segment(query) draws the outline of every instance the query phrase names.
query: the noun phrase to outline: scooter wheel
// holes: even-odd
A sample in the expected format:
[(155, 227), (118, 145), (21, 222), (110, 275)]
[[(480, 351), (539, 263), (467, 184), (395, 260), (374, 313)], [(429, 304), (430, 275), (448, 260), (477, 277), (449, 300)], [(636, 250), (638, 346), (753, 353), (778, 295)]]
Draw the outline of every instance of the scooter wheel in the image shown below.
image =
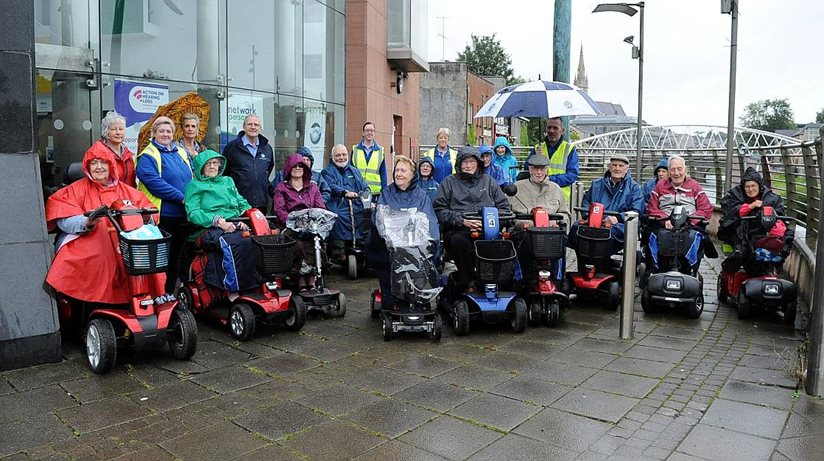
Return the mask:
[(726, 303), (728, 294), (726, 288), (726, 277), (723, 273), (718, 276), (717, 287), (717, 297), (719, 304)]
[(784, 308), (783, 320), (785, 324), (794, 327), (797, 313), (797, 303), (794, 301), (787, 303)]
[(245, 341), (251, 338), (254, 334), (256, 325), (256, 321), (252, 307), (245, 303), (238, 303), (233, 306), (230, 311), (230, 323), (231, 333), (234, 338), (240, 341)]
[(290, 331), (298, 331), (302, 329), (306, 322), (307, 316), (307, 309), (303, 300), (298, 296), (293, 295), (290, 299), (289, 304), (289, 311), (290, 315), (284, 322), (286, 329)]
[(516, 298), (513, 302), (513, 311), (510, 312), (511, 318), (511, 326), (514, 333), (522, 333), (526, 329), (527, 323), (527, 317), (528, 315), (526, 302), (520, 298)]
[(197, 347), (197, 327), (195, 319), (191, 311), (179, 307), (173, 310), (167, 333), (168, 331), (168, 342), (172, 354), (176, 359), (185, 360), (190, 359), (196, 351)]
[(380, 309), (376, 304), (376, 293), (373, 291), (370, 295), (370, 317), (374, 319), (374, 318), (378, 318), (380, 314)]
[(549, 303), (547, 311), (547, 316), (546, 318), (547, 326), (552, 327), (556, 327), (560, 320), (560, 303), (556, 300)]
[(739, 319), (747, 319), (750, 315), (750, 307), (749, 302), (746, 297), (743, 290), (739, 293), (737, 305), (737, 314)]
[(342, 318), (346, 315), (347, 303), (346, 297), (344, 293), (339, 293), (336, 310), (334, 312), (334, 316)]
[(182, 288), (179, 291), (177, 296), (178, 304), (178, 308), (186, 310), (193, 312), (195, 311), (195, 305), (194, 296), (192, 291), (189, 287), (184, 284)]
[(536, 299), (531, 302), (529, 306), (528, 317), (528, 323), (530, 327), (536, 327), (540, 324), (542, 313), (542, 304), (540, 300)]
[(349, 255), (347, 258), (347, 273), (349, 280), (353, 280), (357, 279), (358, 275), (358, 263), (356, 255)]
[(611, 281), (608, 286), (608, 297), (606, 306), (606, 310), (613, 311), (617, 310), (621, 300), (621, 291), (619, 283), (616, 281)]
[(641, 303), (642, 309), (645, 313), (653, 313), (657, 311), (655, 304), (652, 301), (651, 296), (647, 290), (645, 289), (642, 293), (641, 299)]
[(382, 332), (384, 341), (391, 341), (394, 335), (392, 328), (392, 321), (388, 316), (384, 316), (382, 324)]
[(111, 370), (116, 361), (117, 351), (116, 337), (113, 326), (108, 319), (101, 318), (91, 319), (87, 326), (86, 335), (86, 350), (88, 362), (91, 370), (95, 373), (100, 374), (104, 374)]
[(696, 319), (700, 317), (703, 311), (704, 303), (704, 299), (701, 294), (694, 299), (693, 303), (687, 306), (687, 316), (692, 319)]
[(439, 313), (434, 313), (434, 323), (433, 328), (430, 334), (430, 337), (433, 341), (438, 342), (440, 341), (442, 334), (442, 330), (443, 324), (442, 319)]
[(470, 329), (470, 322), (467, 302), (463, 299), (460, 299), (454, 302), (452, 315), (453, 325), (453, 330), (457, 336), (464, 336), (468, 334)]

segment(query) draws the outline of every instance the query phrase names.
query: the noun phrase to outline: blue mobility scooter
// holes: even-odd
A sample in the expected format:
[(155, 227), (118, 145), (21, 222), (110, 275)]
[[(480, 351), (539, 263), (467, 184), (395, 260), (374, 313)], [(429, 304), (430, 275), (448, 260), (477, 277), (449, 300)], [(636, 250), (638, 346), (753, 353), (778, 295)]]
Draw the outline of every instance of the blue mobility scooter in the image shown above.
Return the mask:
[(480, 214), (476, 213), (464, 214), (465, 219), (483, 221), (483, 235), (477, 235), (474, 244), (477, 274), (477, 290), (460, 293), (455, 293), (451, 274), (446, 276), (446, 296), (441, 296), (441, 305), (450, 317), (456, 335), (463, 336), (469, 334), (471, 319), (479, 319), (485, 322), (508, 320), (514, 332), (521, 333), (526, 329), (528, 311), (525, 301), (514, 291), (516, 254), (513, 242), (501, 235), (501, 221), (512, 221), (515, 217), (514, 213), (500, 216), (497, 207), (484, 207)]
[(395, 210), (380, 204), (377, 208), (376, 230), (386, 243), (389, 255), (389, 278), (392, 298), (398, 302), (389, 309), (380, 309), (383, 294), (379, 289), (371, 293), (371, 311), (373, 317), (377, 317), (376, 313), (382, 317), (382, 333), (385, 341), (389, 341), (400, 332), (418, 332), (427, 333), (432, 340), (439, 341), (442, 333), (442, 318), (437, 310), (439, 293), (442, 289), (434, 285), (436, 273), (433, 258), (434, 243), (430, 239), (428, 215), (415, 209)]

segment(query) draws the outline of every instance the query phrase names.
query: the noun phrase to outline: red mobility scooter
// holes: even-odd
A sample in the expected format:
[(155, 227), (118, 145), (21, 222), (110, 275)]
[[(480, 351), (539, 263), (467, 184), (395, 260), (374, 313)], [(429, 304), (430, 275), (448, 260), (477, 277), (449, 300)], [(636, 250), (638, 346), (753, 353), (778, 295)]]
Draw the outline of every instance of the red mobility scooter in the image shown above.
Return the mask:
[(599, 299), (608, 310), (616, 310), (621, 300), (620, 274), (622, 263), (620, 259), (613, 258), (609, 253), (610, 231), (604, 224), (604, 217), (609, 215), (621, 217), (621, 213), (606, 211), (602, 203), (592, 202), (588, 209), (577, 207), (573, 209), (580, 213), (588, 213), (586, 219), (578, 227), (576, 233), (578, 244), (576, 254), (579, 272), (571, 272), (567, 274), (570, 280), (569, 289), (577, 295), (579, 299)]
[[(524, 274), (523, 295), (528, 304), (528, 324), (533, 327), (543, 324), (554, 328), (559, 323), (561, 310), (569, 307), (569, 299), (562, 286), (569, 283), (565, 276), (565, 260), (566, 250), (565, 243), (566, 227), (563, 222), (564, 216), (557, 214), (548, 214), (545, 208), (537, 207), (528, 214), (516, 214), (516, 220), (530, 220), (535, 224), (526, 229), (526, 238), (530, 239), (532, 253), (534, 274)], [(552, 221), (558, 222), (559, 226), (549, 226)]]
[(171, 237), (164, 233), (162, 238), (134, 240), (123, 235), (144, 226), (144, 217), (159, 213), (156, 208), (136, 208), (130, 201), (120, 199), (108, 206), (104, 205), (84, 215), (93, 219), (104, 217), (111, 223), (117, 233), (119, 242), (118, 251), (121, 255), (129, 280), (131, 299), (127, 306), (117, 306), (87, 303), (69, 299), (59, 294), (57, 298), (61, 323), (68, 325), (81, 325), (85, 330), (86, 354), (90, 368), (94, 373), (103, 374), (111, 370), (116, 361), (118, 346), (129, 347), (136, 351), (148, 351), (167, 341), (174, 357), (178, 359), (189, 359), (195, 354), (197, 345), (197, 329), (195, 320), (190, 312), (179, 307), (175, 298), (162, 292), (162, 284), (154, 283), (152, 275), (165, 272), (169, 263), (168, 257)]
[(254, 291), (241, 293), (235, 300), (229, 300), (229, 293), (224, 289), (207, 284), (205, 280), (205, 272), (209, 256), (203, 249), (199, 248), (191, 266), (189, 279), (180, 290), (178, 297), (181, 305), (197, 314), (215, 319), (221, 324), (230, 326), (231, 336), (240, 341), (246, 341), (253, 336), (258, 322), (271, 324), (282, 323), (289, 331), (299, 331), (305, 325), (307, 313), (306, 306), (300, 298), (292, 296), (291, 290), (283, 288), (283, 276), (290, 268), (294, 259), (295, 242), (287, 237), (270, 228), (267, 217), (257, 209), (251, 209), (244, 212), (244, 217), (226, 220), (237, 222), (243, 221), (248, 223), (255, 255), (255, 265), (262, 282)]
[[(743, 266), (733, 273), (722, 269), (718, 281), (718, 298), (720, 302), (730, 301), (736, 304), (739, 319), (747, 319), (755, 309), (779, 313), (787, 325), (794, 325), (797, 312), (797, 288), (794, 283), (779, 276), (785, 257), (784, 249), (791, 241), (789, 228), (786, 235), (770, 237), (769, 232), (775, 226), (777, 221), (791, 222), (793, 218), (777, 215), (772, 207), (766, 205), (757, 216), (741, 217), (744, 228), (742, 246), (744, 250)], [(768, 249), (767, 246), (778, 246), (779, 248)]]

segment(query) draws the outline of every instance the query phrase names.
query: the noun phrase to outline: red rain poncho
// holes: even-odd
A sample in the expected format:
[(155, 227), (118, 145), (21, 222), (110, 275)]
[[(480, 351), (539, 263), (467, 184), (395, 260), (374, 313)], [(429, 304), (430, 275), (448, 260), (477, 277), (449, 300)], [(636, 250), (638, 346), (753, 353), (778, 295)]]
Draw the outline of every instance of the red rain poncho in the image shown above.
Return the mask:
[[(128, 277), (120, 254), (117, 249), (118, 241), (115, 229), (107, 218), (101, 218), (93, 229), (83, 234), (70, 236), (57, 251), (45, 281), (58, 292), (79, 300), (111, 304), (123, 304), (128, 302), (131, 296)], [(120, 172), (113, 154), (109, 149), (88, 150), (83, 159), (83, 167), (87, 177), (79, 180), (57, 191), (48, 198), (45, 212), (49, 232), (57, 231), (57, 220), (83, 214), (105, 204), (110, 205), (118, 199), (128, 199), (137, 207), (141, 208), (153, 206), (143, 193), (115, 179), (107, 187), (93, 180), (89, 172), (90, 162), (97, 158), (108, 161), (111, 178), (119, 178)], [(152, 274), (154, 287), (164, 287), (165, 274)]]

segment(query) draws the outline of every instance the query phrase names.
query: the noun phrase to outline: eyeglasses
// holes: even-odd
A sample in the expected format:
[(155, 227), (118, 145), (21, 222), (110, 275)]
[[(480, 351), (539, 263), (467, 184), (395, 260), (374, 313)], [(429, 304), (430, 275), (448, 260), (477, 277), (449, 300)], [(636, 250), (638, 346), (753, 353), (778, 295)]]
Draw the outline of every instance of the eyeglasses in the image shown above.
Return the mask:
[(215, 166), (219, 167), (221, 163), (219, 160), (210, 160), (205, 163), (206, 166)]
[(362, 131), (367, 132), (375, 132), (375, 129), (371, 128), (367, 128), (369, 129), (365, 129)]

